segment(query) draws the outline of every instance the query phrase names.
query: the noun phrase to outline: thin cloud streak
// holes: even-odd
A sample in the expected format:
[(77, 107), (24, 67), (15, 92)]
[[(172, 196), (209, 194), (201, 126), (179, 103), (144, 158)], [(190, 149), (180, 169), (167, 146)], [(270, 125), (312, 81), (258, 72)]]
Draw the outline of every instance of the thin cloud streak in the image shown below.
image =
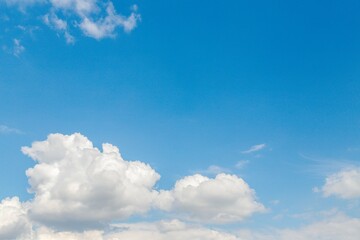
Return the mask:
[(264, 143), (262, 144), (260, 144), (252, 146), (247, 150), (241, 152), (241, 153), (246, 154), (247, 154), (260, 151), (264, 149), (265, 147), (266, 149), (266, 144)]
[(23, 132), (21, 130), (14, 128), (9, 127), (5, 125), (0, 125), (0, 134), (23, 134)]

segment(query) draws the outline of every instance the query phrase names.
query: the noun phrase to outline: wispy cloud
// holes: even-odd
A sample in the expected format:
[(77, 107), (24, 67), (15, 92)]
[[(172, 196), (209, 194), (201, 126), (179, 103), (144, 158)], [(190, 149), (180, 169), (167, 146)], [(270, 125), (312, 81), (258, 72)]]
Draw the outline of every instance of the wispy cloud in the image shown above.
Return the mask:
[(0, 134), (23, 134), (23, 132), (21, 130), (14, 128), (9, 127), (5, 125), (0, 125)]
[(254, 153), (252, 152), (257, 152), (264, 149), (266, 146), (266, 144), (264, 143), (262, 144), (260, 144), (252, 146), (247, 150), (242, 151), (241, 153), (245, 154)]
[(228, 169), (220, 166), (214, 165), (212, 165), (207, 168), (208, 169), (198, 171), (196, 172), (201, 173), (207, 175), (216, 175), (222, 173), (228, 173), (232, 172)]
[(245, 167), (249, 162), (249, 160), (241, 160), (237, 162), (235, 166), (237, 169), (241, 169)]

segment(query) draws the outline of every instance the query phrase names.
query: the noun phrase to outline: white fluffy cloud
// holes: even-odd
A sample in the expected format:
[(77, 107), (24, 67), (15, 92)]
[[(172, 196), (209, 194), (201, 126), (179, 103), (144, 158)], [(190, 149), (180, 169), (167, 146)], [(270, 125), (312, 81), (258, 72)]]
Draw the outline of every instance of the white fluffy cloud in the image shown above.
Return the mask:
[(177, 213), (181, 217), (194, 220), (217, 223), (239, 221), (265, 209), (263, 205), (256, 201), (255, 193), (244, 180), (234, 175), (224, 174), (219, 174), (213, 179), (198, 174), (180, 179), (170, 191), (163, 190), (159, 192), (153, 189), (160, 176), (150, 166), (138, 161), (132, 162), (123, 160), (117, 147), (107, 144), (103, 144), (103, 152), (96, 148), (86, 137), (78, 133), (72, 135), (52, 134), (48, 136), (47, 140), (33, 143), (31, 147), (22, 147), (23, 153), (34, 159), (38, 163), (32, 168), (27, 170), (26, 174), (29, 180), (30, 190), (35, 196), (31, 203), (29, 213), (31, 218), (43, 224), (60, 228), (66, 228), (73, 227), (78, 229), (95, 227), (113, 220), (126, 218), (134, 214), (143, 214), (153, 207)]
[(1, 201), (0, 206), (0, 239), (29, 239), (31, 235), (31, 225), (27, 217), (27, 208), (26, 204), (22, 204), (17, 197), (12, 198), (7, 198)]
[(116, 12), (113, 2), (105, 0), (5, 0), (5, 3), (9, 6), (18, 6), (20, 10), (24, 11), (32, 6), (42, 6), (40, 7), (47, 10), (43, 17), (44, 23), (57, 32), (63, 34), (67, 43), (75, 43), (75, 38), (73, 32), (79, 30), (86, 36), (99, 40), (105, 38), (112, 38), (116, 36), (118, 28), (122, 28), (126, 32), (131, 32), (136, 26), (141, 17), (136, 11), (138, 7), (132, 7), (132, 11), (127, 17)]
[(137, 161), (131, 162), (123, 160), (117, 147), (107, 144), (102, 144), (103, 152), (98, 149), (85, 137), (80, 134), (67, 135), (57, 134), (50, 134), (47, 140), (40, 142), (34, 142), (31, 147), (23, 147), (22, 151), (38, 163), (26, 172), (31, 187), (29, 191), (35, 194), (29, 213), (31, 218), (43, 224), (63, 228), (78, 228), (95, 227), (112, 220), (125, 218), (135, 214), (145, 213), (150, 209), (157, 194), (153, 187), (160, 177), (149, 165)]
[(264, 206), (256, 201), (255, 192), (244, 180), (234, 175), (224, 174), (219, 174), (213, 179), (197, 174), (195, 175), (186, 177), (177, 181), (174, 188), (170, 191), (161, 191), (158, 203), (160, 208), (167, 210), (174, 210), (192, 220), (197, 220), (203, 222), (223, 223), (242, 220), (250, 216), (256, 212), (261, 212), (265, 210)]
[(347, 169), (331, 175), (328, 178), (327, 176), (325, 184), (321, 190), (326, 197), (330, 196), (334, 196), (345, 199), (351, 199), (360, 198), (360, 168), (354, 168), (350, 169)]
[(30, 187), (29, 192), (35, 196), (26, 203), (21, 203), (18, 198), (8, 198), (3, 200), (0, 205), (0, 239), (29, 239), (36, 240), (75, 239), (109, 240), (130, 239), (134, 240), (138, 239), (163, 240), (171, 239), (232, 240), (238, 239), (234, 235), (200, 226), (189, 225), (178, 220), (168, 221), (161, 221), (156, 223), (126, 224), (110, 225), (119, 220), (123, 220), (135, 214), (145, 214), (151, 209), (159, 209), (168, 211), (180, 218), (205, 223), (223, 223), (241, 220), (265, 209), (263, 205), (257, 202), (254, 192), (244, 180), (234, 175), (220, 173), (214, 178), (209, 178), (198, 174), (180, 179), (171, 190), (155, 190), (154, 186), (161, 176), (147, 164), (137, 161), (127, 161), (122, 158), (118, 148), (110, 144), (102, 144), (102, 151), (93, 146), (92, 142), (78, 132), (72, 135), (50, 134), (45, 141), (34, 142), (30, 147), (23, 147), (21, 151), (35, 161), (35, 166), (26, 171)]

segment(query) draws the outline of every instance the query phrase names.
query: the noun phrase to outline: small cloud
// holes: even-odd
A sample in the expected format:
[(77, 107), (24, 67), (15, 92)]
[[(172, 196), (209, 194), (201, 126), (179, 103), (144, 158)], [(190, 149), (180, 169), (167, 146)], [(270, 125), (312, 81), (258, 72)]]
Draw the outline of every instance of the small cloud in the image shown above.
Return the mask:
[(360, 167), (353, 167), (346, 169), (342, 170), (339, 172), (332, 174), (325, 179), (325, 184), (320, 188), (315, 187), (313, 190), (315, 192), (323, 192), (324, 197), (328, 197), (333, 196), (343, 199), (360, 199)]
[(241, 169), (245, 167), (250, 161), (248, 160), (240, 160), (240, 162), (239, 160), (235, 166), (237, 169)]
[(23, 132), (21, 130), (14, 128), (9, 127), (5, 125), (0, 125), (0, 134), (23, 134)]
[(14, 56), (18, 57), (25, 51), (25, 47), (22, 45), (20, 40), (18, 39), (13, 39), (13, 48), (12, 52)]
[(266, 144), (260, 144), (252, 146), (247, 150), (241, 152), (241, 153), (245, 154), (254, 153), (252, 152), (257, 152), (265, 148), (266, 146)]
[(228, 173), (232, 172), (228, 169), (215, 165), (213, 165), (209, 166), (206, 170), (197, 171), (199, 172), (206, 175), (208, 174), (211, 175), (216, 175), (222, 173)]
[(130, 7), (131, 13), (127, 16), (118, 13), (115, 8), (113, 1), (78, 0), (64, 1), (54, 0), (50, 1), (44, 0), (5, 0), (8, 7), (17, 7), (21, 12), (25, 13), (27, 8), (38, 6), (46, 9), (46, 13), (43, 17), (43, 22), (57, 33), (63, 35), (68, 44), (74, 44), (76, 37), (71, 34), (71, 32), (77, 32), (79, 29), (85, 36), (100, 40), (106, 38), (115, 38), (119, 28), (122, 28), (124, 32), (128, 33), (135, 29), (141, 20), (141, 16), (137, 13), (138, 9), (138, 5), (133, 5)]

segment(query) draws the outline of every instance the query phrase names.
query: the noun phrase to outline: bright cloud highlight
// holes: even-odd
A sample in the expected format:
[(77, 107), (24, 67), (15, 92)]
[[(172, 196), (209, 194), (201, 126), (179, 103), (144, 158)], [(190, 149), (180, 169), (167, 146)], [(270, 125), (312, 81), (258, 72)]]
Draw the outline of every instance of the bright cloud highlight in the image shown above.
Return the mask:
[(244, 180), (236, 176), (222, 173), (217, 175), (213, 180), (209, 178), (198, 174), (186, 177), (177, 181), (174, 188), (170, 191), (164, 191), (160, 194), (168, 200), (168, 202), (165, 206), (170, 210), (174, 210), (186, 215), (186, 218), (203, 222), (223, 223), (243, 220), (244, 218), (248, 217), (257, 212), (262, 212), (266, 209), (264, 206), (256, 201), (255, 192)]
[(112, 220), (126, 218), (134, 214), (141, 214), (147, 212), (151, 207), (158, 193), (153, 188), (155, 184), (160, 178), (159, 174), (148, 165), (138, 161), (130, 162), (123, 159), (120, 154), (118, 148), (110, 144), (102, 144), (103, 152), (98, 149), (85, 137), (80, 134), (67, 135), (57, 134), (51, 134), (46, 141), (32, 143), (32, 147), (23, 147), (22, 152), (34, 159), (37, 163), (34, 167), (26, 171), (31, 186), (30, 191), (36, 195), (31, 204), (30, 214), (31, 218), (43, 224), (63, 228), (86, 228), (99, 226)]
[(334, 196), (344, 199), (351, 199), (360, 198), (360, 168), (355, 168), (351, 169), (347, 169), (331, 175), (327, 177), (324, 185), (321, 190), (325, 197)]

